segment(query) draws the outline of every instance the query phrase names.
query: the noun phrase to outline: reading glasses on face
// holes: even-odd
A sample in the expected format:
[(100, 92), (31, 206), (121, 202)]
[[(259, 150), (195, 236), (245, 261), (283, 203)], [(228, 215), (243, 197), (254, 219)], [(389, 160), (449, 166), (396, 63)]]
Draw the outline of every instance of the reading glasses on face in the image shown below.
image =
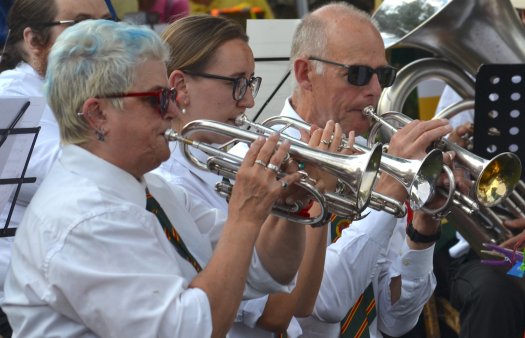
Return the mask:
[(347, 81), (351, 84), (357, 86), (363, 86), (368, 84), (372, 78), (373, 74), (377, 74), (379, 82), (382, 88), (390, 87), (394, 82), (396, 77), (397, 71), (396, 69), (390, 66), (385, 66), (379, 67), (374, 69), (368, 66), (364, 65), (347, 65), (335, 62), (312, 56), (308, 58), (308, 60), (317, 61), (333, 65), (347, 69)]
[(253, 98), (255, 98), (258, 92), (262, 79), (261, 77), (252, 77), (248, 79), (242, 76), (236, 78), (216, 75), (202, 72), (198, 72), (187, 70), (183, 70), (183, 72), (190, 75), (213, 79), (224, 80), (233, 82), (233, 91), (232, 96), (235, 101), (239, 101), (242, 100), (249, 86), (251, 89)]

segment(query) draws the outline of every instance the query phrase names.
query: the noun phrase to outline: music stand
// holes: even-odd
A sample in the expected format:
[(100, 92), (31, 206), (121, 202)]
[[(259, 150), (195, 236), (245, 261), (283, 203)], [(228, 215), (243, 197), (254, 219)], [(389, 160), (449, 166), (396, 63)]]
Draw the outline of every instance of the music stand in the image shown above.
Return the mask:
[[(0, 173), (6, 172), (15, 174), (15, 177), (0, 178), (0, 188), (13, 185), (16, 186), (9, 189), (2, 189), (2, 194), (14, 190), (8, 215), (5, 224), (0, 230), (0, 237), (5, 237), (14, 236), (16, 232), (16, 228), (8, 228), (10, 221), (22, 184), (33, 183), (36, 181), (36, 177), (25, 177), (25, 175), (29, 162), (40, 128), (41, 127), (27, 127), (28, 123), (34, 125), (39, 121), (43, 111), (39, 106), (44, 107), (44, 102), (43, 98), (2, 98), (4, 104), (0, 105), (0, 107), (7, 107), (11, 109), (16, 106), (14, 117), (10, 118), (13, 114), (2, 120), (2, 124), (0, 130), (0, 149), (5, 151), (4, 158), (5, 162), (0, 167)], [(26, 113), (34, 101), (39, 101), (36, 108), (31, 110), (31, 115)], [(25, 134), (33, 134), (33, 137), (28, 140), (27, 138), (20, 138), (16, 135), (23, 135)], [(5, 205), (0, 204), (0, 212), (4, 209)], [(0, 112), (5, 117), (5, 112)], [(9, 146), (14, 148), (7, 149)], [(22, 154), (18, 153), (22, 150)]]
[[(476, 77), (474, 126), (474, 153), (484, 158), (491, 158), (500, 153), (509, 151), (515, 153), (525, 165), (525, 145), (523, 141), (525, 137), (525, 64), (487, 64), (480, 67)], [(522, 171), (522, 180), (525, 176), (524, 170)]]

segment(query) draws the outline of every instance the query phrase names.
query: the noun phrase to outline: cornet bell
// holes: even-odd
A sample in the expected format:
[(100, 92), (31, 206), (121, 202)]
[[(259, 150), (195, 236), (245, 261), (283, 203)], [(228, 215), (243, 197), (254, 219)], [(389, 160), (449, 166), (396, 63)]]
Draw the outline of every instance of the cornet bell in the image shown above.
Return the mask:
[(509, 195), (519, 182), (521, 174), (521, 161), (515, 154), (507, 152), (496, 156), (487, 163), (481, 173), (476, 183), (477, 187), (476, 191), (478, 200), (484, 205), (488, 206), (488, 207), (496, 205)]

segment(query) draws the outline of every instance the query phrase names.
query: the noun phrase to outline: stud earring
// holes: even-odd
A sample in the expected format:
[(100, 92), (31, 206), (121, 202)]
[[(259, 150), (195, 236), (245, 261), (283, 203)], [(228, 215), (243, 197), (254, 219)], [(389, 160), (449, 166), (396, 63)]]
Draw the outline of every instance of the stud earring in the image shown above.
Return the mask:
[(95, 131), (96, 135), (98, 141), (103, 142), (104, 142), (105, 138), (105, 133), (103, 129), (104, 128), (100, 128)]
[(184, 106), (181, 110), (182, 115), (183, 114), (186, 114), (186, 109)]

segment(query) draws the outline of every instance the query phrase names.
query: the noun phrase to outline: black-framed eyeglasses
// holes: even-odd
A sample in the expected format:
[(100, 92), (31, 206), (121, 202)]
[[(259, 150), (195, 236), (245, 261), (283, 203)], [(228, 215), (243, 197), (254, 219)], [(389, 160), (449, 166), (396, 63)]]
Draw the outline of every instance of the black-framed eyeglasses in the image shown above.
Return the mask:
[(114, 98), (137, 97), (149, 97), (148, 103), (153, 107), (158, 109), (161, 116), (163, 117), (167, 114), (170, 102), (176, 102), (177, 92), (175, 88), (163, 88), (157, 91), (147, 92), (140, 92), (118, 93), (103, 95), (96, 96), (96, 98)]
[(368, 84), (372, 78), (373, 74), (377, 74), (379, 82), (382, 88), (384, 88), (392, 86), (395, 80), (397, 73), (397, 69), (390, 66), (385, 66), (379, 67), (374, 69), (368, 66), (364, 65), (347, 65), (311, 56), (307, 59), (317, 61), (337, 66), (347, 69), (347, 79), (350, 84), (358, 86), (363, 86)]
[(253, 99), (256, 97), (261, 84), (262, 78), (260, 77), (252, 77), (248, 79), (242, 76), (237, 78), (222, 76), (200, 72), (196, 72), (188, 70), (183, 70), (183, 72), (190, 75), (203, 77), (212, 79), (216, 79), (229, 81), (233, 82), (233, 89), (232, 96), (235, 101), (239, 101), (242, 100), (249, 86), (251, 89)]

